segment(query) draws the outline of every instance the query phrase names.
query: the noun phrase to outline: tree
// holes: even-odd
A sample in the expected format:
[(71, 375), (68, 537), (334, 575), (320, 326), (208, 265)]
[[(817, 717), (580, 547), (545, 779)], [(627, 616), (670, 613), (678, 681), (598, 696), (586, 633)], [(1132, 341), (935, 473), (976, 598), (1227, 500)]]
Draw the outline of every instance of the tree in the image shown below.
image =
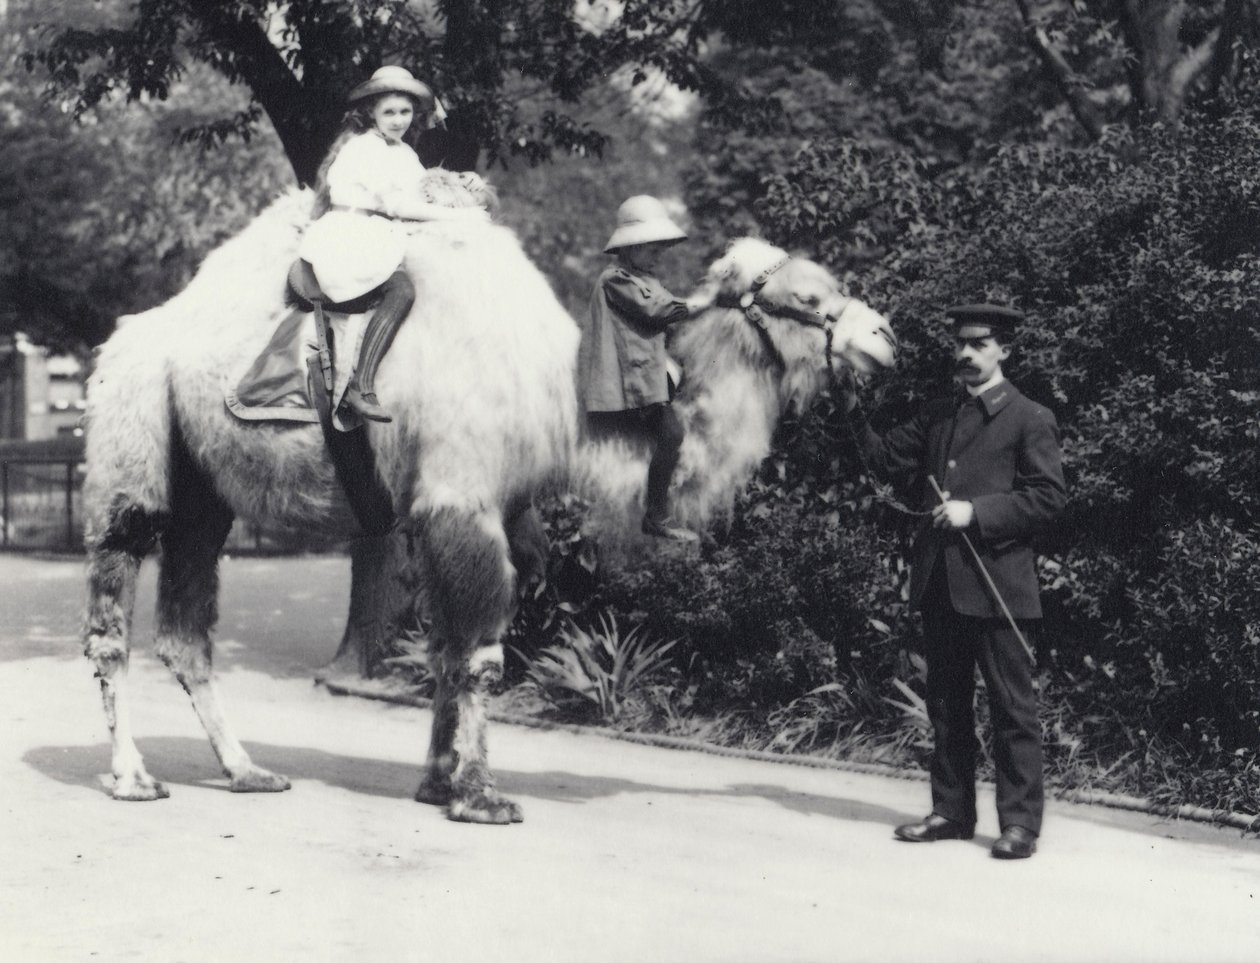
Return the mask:
[[(204, 253), (243, 225), (285, 180), (284, 160), (273, 135), (260, 136), (232, 151), (207, 152), (175, 142), (177, 131), (205, 121), (226, 105), (240, 104), (239, 94), (204, 67), (194, 66), (173, 101), (100, 105), (76, 122), (60, 101), (41, 98), (37, 79), (19, 70), (0, 77), (0, 211), (0, 330), (25, 332), (41, 343), (79, 352), (105, 339), (117, 317), (163, 301), (184, 285)], [(0, 58), (10, 63), (36, 40), (34, 0), (11, 3), (0, 25)]]
[[(706, 5), (682, 0), (575, 4), (570, 0), (348, 0), (341, 2), (297, 0), (281, 5), (265, 0), (140, 0), (130, 12), (112, 4), (82, 26), (50, 28), (47, 42), (24, 57), (28, 69), (44, 68), (52, 91), (70, 95), (74, 117), (88, 119), (117, 93), (132, 101), (164, 101), (191, 70), (205, 66), (248, 91), (248, 103), (228, 115), (186, 126), (179, 136), (211, 146), (236, 135), (249, 140), (266, 114), (300, 182), (311, 183), (340, 123), (346, 90), (382, 62), (400, 63), (438, 87), (449, 111), (448, 131), (435, 133), (417, 145), (426, 162), (471, 169), (483, 150), (492, 161), (517, 155), (538, 163), (556, 151), (586, 156), (601, 152), (605, 136), (565, 111), (619, 67), (629, 67), (633, 86), (658, 73), (687, 89), (704, 93), (711, 111), (753, 122), (767, 107), (743, 96), (705, 66), (700, 57)], [(371, 670), (408, 616), (396, 612), (397, 581), (406, 575), (395, 546), (386, 540), (365, 540), (354, 547), (351, 611), (338, 662)]]
[(203, 63), (249, 91), (250, 101), (242, 110), (189, 130), (186, 135), (214, 142), (232, 135), (250, 136), (265, 113), (270, 120), (301, 183), (310, 183), (339, 126), (346, 91), (381, 63), (399, 63), (437, 86), (449, 111), (448, 129), (421, 145), (422, 155), (470, 169), (483, 149), (491, 160), (520, 154), (533, 161), (546, 160), (554, 150), (598, 154), (605, 138), (564, 109), (619, 67), (630, 66), (638, 83), (656, 68), (681, 87), (703, 93), (714, 111), (745, 118), (765, 111), (707, 68), (700, 57), (707, 5), (693, 0), (624, 0), (618, 3), (565, 0), (304, 0), (139, 0), (130, 20), (117, 11), (102, 24), (53, 30), (47, 43), (25, 57), (29, 69), (42, 64), (54, 89), (72, 94), (77, 117), (113, 95), (163, 99), (192, 63)]
[(1240, 78), (1245, 51), (1253, 50), (1260, 35), (1260, 20), (1254, 3), (1243, 0), (1083, 0), (1070, 4), (1014, 0), (1025, 28), (1026, 38), (1080, 124), (1093, 140), (1101, 139), (1106, 122), (1126, 122), (1131, 125), (1153, 122), (1177, 123), (1189, 102), (1210, 103), (1228, 95)]

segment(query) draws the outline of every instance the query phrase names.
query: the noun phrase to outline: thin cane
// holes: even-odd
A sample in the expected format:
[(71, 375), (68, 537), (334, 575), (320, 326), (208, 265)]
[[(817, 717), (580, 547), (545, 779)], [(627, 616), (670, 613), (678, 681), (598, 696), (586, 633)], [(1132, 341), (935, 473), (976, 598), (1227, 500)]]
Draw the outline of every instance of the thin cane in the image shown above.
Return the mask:
[[(976, 549), (965, 531), (957, 530), (972, 556), (988, 588), (1032, 662), (1035, 666), (1036, 658), (1032, 648), (1021, 631), (980, 557)], [(943, 505), (947, 502), (946, 496), (933, 475), (929, 474), (928, 479)]]

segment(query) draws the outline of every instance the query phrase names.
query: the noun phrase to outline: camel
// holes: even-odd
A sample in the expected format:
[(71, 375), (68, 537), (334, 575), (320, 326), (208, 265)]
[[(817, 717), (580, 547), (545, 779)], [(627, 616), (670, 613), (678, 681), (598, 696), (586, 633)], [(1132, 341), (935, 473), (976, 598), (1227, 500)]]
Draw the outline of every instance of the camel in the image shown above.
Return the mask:
[[(485, 696), (503, 672), (502, 637), (514, 609), (518, 574), (538, 552), (532, 500), (581, 479), (624, 503), (644, 472), (628, 446), (586, 445), (578, 471), (578, 413), (574, 373), (579, 330), (510, 231), (495, 224), (432, 223), (415, 230), (406, 261), (420, 295), (378, 372), (378, 396), (396, 419), (365, 426), (381, 476), (412, 550), (430, 622), (430, 661), (437, 683), (429, 748), (415, 799), (444, 807), (450, 819), (482, 823), (517, 823), (521, 807), (498, 792), (487, 760)], [(89, 575), (84, 651), (95, 667), (111, 737), (114, 799), (144, 801), (165, 798), (169, 789), (148, 772), (131, 732), (127, 678), (135, 587), (141, 561), (160, 545), (155, 651), (188, 694), (234, 792), (275, 792), (290, 788), (287, 778), (257, 766), (229, 728), (216, 691), (211, 633), (217, 618), (217, 558), (235, 517), (349, 538), (360, 531), (328, 458), (319, 426), (237, 420), (226, 410), (225, 391), (267, 341), (282, 316), (282, 282), (309, 217), (309, 195), (297, 191), (275, 202), (238, 235), (210, 255), (188, 287), (165, 304), (127, 320), (101, 348), (89, 383), (84, 506)], [(688, 326), (677, 347), (690, 372), (681, 397), (690, 436), (678, 482), (686, 519), (698, 525), (729, 499), (765, 452), (777, 414), (816, 395), (837, 362), (862, 370), (891, 362), (895, 343), (886, 323), (861, 303), (844, 297), (826, 270), (757, 241), (737, 243), (709, 274), (718, 306)]]
[[(671, 486), (671, 501), (676, 521), (703, 533), (716, 521), (729, 520), (735, 499), (769, 452), (773, 433), (785, 412), (806, 410), (835, 376), (847, 369), (860, 378), (895, 364), (898, 342), (887, 320), (860, 300), (846, 296), (835, 278), (824, 267), (754, 237), (733, 241), (724, 256), (711, 266), (702, 285), (715, 300), (714, 307), (677, 327), (668, 348), (682, 370), (673, 404), (687, 433)], [(622, 438), (603, 438), (580, 447), (575, 484), (591, 506), (583, 529), (600, 547), (604, 561), (625, 561), (653, 550), (637, 532), (650, 452), (644, 444)]]
[[(167, 797), (168, 789), (149, 774), (130, 730), (127, 683), (131, 614), (139, 565), (156, 544), (161, 546), (155, 651), (189, 695), (234, 792), (287, 790), (289, 780), (256, 766), (227, 725), (213, 679), (211, 630), (217, 618), (217, 558), (235, 516), (306, 530), (353, 536), (359, 531), (327, 457), (319, 426), (238, 421), (226, 408), (224, 393), (265, 344), (285, 312), (283, 282), (309, 217), (310, 193), (297, 191), (275, 202), (234, 238), (210, 254), (188, 287), (165, 304), (123, 322), (100, 350), (89, 382), (84, 505), (89, 575), (84, 650), (95, 666), (112, 741), (113, 796), (124, 801)], [(380, 367), (378, 397), (396, 415), (393, 423), (366, 426), (379, 471), (417, 556), (432, 620), (432, 660), (438, 682), (428, 759), (416, 799), (444, 806), (451, 819), (489, 824), (520, 821), (520, 807), (497, 792), (486, 759), (485, 692), (502, 674), (501, 638), (513, 610), (516, 569), (510, 535), (534, 497), (563, 483), (578, 439), (574, 370), (579, 331), (509, 229), (492, 224), (435, 222), (419, 226), (409, 242), (406, 263), (418, 286), (417, 302)]]

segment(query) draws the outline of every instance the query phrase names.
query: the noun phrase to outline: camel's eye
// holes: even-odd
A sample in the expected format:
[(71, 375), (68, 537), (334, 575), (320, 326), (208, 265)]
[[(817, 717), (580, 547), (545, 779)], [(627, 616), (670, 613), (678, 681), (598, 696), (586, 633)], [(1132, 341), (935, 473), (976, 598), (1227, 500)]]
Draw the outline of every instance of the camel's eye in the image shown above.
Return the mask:
[(820, 300), (818, 296), (814, 294), (807, 295), (798, 295), (798, 299), (805, 305), (810, 308), (817, 308), (820, 303)]

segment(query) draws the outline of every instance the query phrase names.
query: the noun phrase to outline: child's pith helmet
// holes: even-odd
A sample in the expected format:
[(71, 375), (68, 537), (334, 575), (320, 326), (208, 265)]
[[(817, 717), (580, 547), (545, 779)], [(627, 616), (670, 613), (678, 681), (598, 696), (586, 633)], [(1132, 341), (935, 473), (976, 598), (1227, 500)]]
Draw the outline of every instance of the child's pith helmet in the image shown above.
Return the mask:
[(610, 252), (621, 248), (648, 243), (676, 243), (686, 239), (687, 235), (669, 216), (663, 203), (655, 197), (648, 195), (635, 195), (623, 202), (617, 211), (617, 225), (603, 251)]

